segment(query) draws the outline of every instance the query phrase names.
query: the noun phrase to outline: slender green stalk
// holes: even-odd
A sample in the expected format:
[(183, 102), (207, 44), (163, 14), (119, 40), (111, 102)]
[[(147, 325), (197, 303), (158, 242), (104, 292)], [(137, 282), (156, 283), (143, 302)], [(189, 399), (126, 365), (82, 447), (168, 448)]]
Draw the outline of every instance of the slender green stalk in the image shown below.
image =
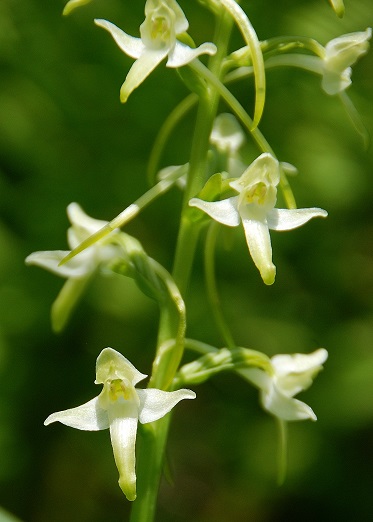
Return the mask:
[[(173, 272), (173, 278), (183, 296), (187, 289), (198, 236), (197, 226), (188, 219), (188, 200), (201, 189), (205, 180), (209, 137), (218, 106), (219, 95), (214, 86), (208, 86), (205, 96), (201, 96), (198, 111), (195, 132), (193, 140), (187, 186), (184, 199)], [(138, 497), (133, 506), (131, 517), (131, 522), (150, 522), (154, 520), (159, 484), (162, 472), (163, 460), (171, 415), (168, 415), (155, 423), (146, 430), (140, 448), (138, 460)], [(225, 12), (218, 20), (214, 41), (217, 43), (218, 52), (210, 61), (210, 69), (213, 74), (219, 74), (221, 63), (226, 54), (232, 23), (230, 18)], [(151, 382), (157, 382), (159, 387), (165, 386), (166, 382), (159, 378), (157, 368), (163, 368), (162, 359), (170, 355), (160, 347), (155, 356), (158, 360), (151, 378)], [(160, 324), (158, 339), (160, 343), (166, 338), (171, 327), (170, 322), (174, 321), (172, 317), (166, 318)], [(172, 376), (168, 375), (167, 380)]]
[(276, 417), (276, 422), (278, 430), (278, 469), (277, 482), (279, 486), (283, 484), (285, 480), (286, 476), (287, 468), (287, 423), (282, 419)]
[(148, 180), (151, 185), (153, 185), (156, 173), (159, 167), (160, 159), (166, 144), (172, 132), (174, 131), (175, 127), (181, 120), (197, 102), (198, 98), (196, 94), (192, 93), (182, 100), (169, 115), (162, 125), (154, 142), (149, 159), (147, 173)]

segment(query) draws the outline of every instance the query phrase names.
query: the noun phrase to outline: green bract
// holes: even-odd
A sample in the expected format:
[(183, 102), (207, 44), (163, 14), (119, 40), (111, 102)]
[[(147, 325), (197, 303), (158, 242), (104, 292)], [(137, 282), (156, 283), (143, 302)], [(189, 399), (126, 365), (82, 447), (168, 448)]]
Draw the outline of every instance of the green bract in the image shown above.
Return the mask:
[(136, 497), (135, 447), (138, 422), (144, 424), (156, 421), (164, 416), (179, 402), (184, 399), (193, 399), (197, 396), (193, 391), (185, 389), (169, 392), (157, 389), (135, 389), (136, 384), (147, 377), (136, 369), (122, 354), (111, 348), (104, 348), (97, 359), (95, 384), (103, 384), (103, 390), (97, 397), (78, 407), (51, 414), (45, 421), (45, 425), (58, 421), (66, 425), (80, 430), (95, 431), (109, 428), (115, 461), (119, 472), (119, 484), (127, 499), (133, 501)]
[(314, 421), (318, 419), (312, 409), (306, 404), (292, 397), (297, 394), (306, 389), (312, 384), (313, 380), (322, 368), (322, 364), (326, 361), (328, 354), (325, 349), (321, 348), (310, 354), (277, 355), (271, 358), (272, 373), (256, 368), (251, 368), (239, 370), (240, 374), (251, 382), (260, 389), (260, 395), (263, 408), (278, 418), (286, 421), (290, 421), (310, 419)]
[(274, 283), (276, 268), (272, 261), (272, 251), (269, 230), (285, 231), (296, 228), (304, 224), (314, 217), (327, 217), (327, 212), (319, 208), (297, 209), (280, 209), (274, 208), (277, 197), (277, 186), (280, 180), (280, 168), (279, 163), (270, 153), (262, 153), (245, 171), (239, 179), (230, 183), (231, 187), (239, 193), (239, 195), (215, 202), (204, 201), (195, 197), (189, 201), (189, 205), (199, 208), (215, 220), (227, 226), (237, 226), (242, 222), (244, 229), (247, 243), (252, 259), (259, 270), (264, 283), (269, 285)]
[(186, 32), (189, 24), (181, 8), (175, 0), (147, 0), (145, 7), (145, 20), (140, 27), (141, 38), (136, 38), (127, 34), (109, 21), (96, 19), (95, 23), (108, 31), (112, 36), (119, 47), (123, 52), (136, 60), (129, 72), (121, 88), (120, 98), (123, 103), (127, 100), (132, 91), (138, 87), (162, 60), (168, 57), (166, 67), (176, 68), (186, 65), (203, 53), (213, 55), (216, 51), (216, 46), (211, 43), (205, 43), (195, 49), (177, 40), (177, 36)]

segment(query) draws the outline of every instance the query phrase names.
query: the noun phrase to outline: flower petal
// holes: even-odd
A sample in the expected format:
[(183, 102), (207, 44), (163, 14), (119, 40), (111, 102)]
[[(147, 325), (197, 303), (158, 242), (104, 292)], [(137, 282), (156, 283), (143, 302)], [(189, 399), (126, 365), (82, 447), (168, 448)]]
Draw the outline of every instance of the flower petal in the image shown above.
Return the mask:
[(250, 254), (255, 264), (258, 269), (265, 284), (270, 285), (274, 283), (276, 271), (276, 267), (272, 262), (272, 249), (268, 226), (265, 222), (257, 220), (251, 219), (241, 214), (242, 222), (244, 227), (246, 239)]
[(138, 419), (138, 410), (134, 401), (127, 401), (119, 399), (112, 404), (108, 410), (108, 414), (110, 421), (110, 434), (114, 457), (119, 474), (119, 485), (128, 500), (132, 501), (136, 499), (136, 477), (135, 466), (136, 462), (135, 453), (135, 449)]
[(197, 396), (193, 391), (186, 389), (182, 389), (175, 391), (169, 392), (156, 389), (136, 389), (136, 391), (140, 400), (139, 415), (139, 421), (143, 424), (155, 421), (161, 418), (165, 415), (179, 402), (184, 399), (193, 399)]
[(192, 48), (178, 41), (177, 40), (174, 49), (169, 53), (169, 57), (166, 66), (171, 68), (175, 68), (180, 67), (186, 65), (196, 58), (202, 54), (215, 55), (217, 48), (213, 43), (206, 42), (196, 48)]
[(56, 412), (52, 414), (44, 421), (44, 425), (48, 425), (53, 422), (59, 421), (63, 424), (77, 429), (89, 431), (96, 431), (109, 428), (109, 419), (106, 411), (99, 406), (98, 397), (97, 397), (80, 406), (62, 411)]
[(274, 368), (277, 379), (277, 384), (286, 396), (292, 396), (308, 388), (312, 383), (316, 375), (322, 368), (322, 364), (326, 361), (328, 354), (326, 350), (322, 348), (310, 354), (275, 355), (271, 360), (272, 365)]
[(307, 404), (286, 395), (275, 384), (276, 375), (270, 376), (264, 371), (257, 368), (246, 368), (239, 370), (239, 374), (252, 383), (260, 390), (260, 400), (264, 409), (275, 416), (287, 421), (292, 421), (308, 419), (317, 420), (313, 410)]
[(264, 409), (276, 416), (286, 421), (292, 421), (310, 419), (316, 421), (317, 417), (311, 408), (303, 402), (296, 399), (290, 398), (285, 395), (273, 384), (267, 392), (261, 392), (261, 401)]
[(130, 95), (146, 78), (167, 55), (169, 49), (165, 48), (163, 49), (147, 49), (134, 63), (128, 73), (126, 79), (121, 88), (120, 95), (121, 102), (125, 103)]
[(83, 234), (82, 240), (104, 227), (108, 222), (103, 220), (98, 220), (87, 215), (78, 203), (74, 202), (68, 205), (67, 210), (68, 217), (74, 229), (82, 229), (82, 236)]
[(108, 380), (120, 379), (121, 380), (126, 379), (134, 386), (139, 382), (148, 376), (139, 372), (131, 362), (120, 353), (109, 347), (102, 350), (99, 355), (96, 362), (96, 377), (95, 384), (101, 384)]
[(235, 196), (221, 201), (213, 202), (207, 202), (198, 198), (193, 198), (189, 201), (189, 205), (198, 208), (207, 214), (212, 218), (217, 221), (225, 225), (230, 226), (238, 226), (241, 221), (240, 216), (237, 209), (237, 204), (238, 198), (239, 197)]
[(319, 208), (293, 209), (280, 209), (274, 208), (267, 213), (267, 220), (269, 229), (279, 231), (291, 230), (301, 226), (310, 220), (315, 217), (327, 217), (328, 213), (324, 210)]
[(105, 29), (109, 32), (117, 44), (120, 49), (126, 54), (132, 58), (138, 59), (144, 51), (145, 47), (141, 39), (129, 35), (119, 28), (114, 24), (106, 20), (102, 19), (95, 19), (94, 21), (96, 25)]
[(41, 251), (30, 254), (25, 261), (27, 265), (35, 265), (46, 269), (59, 276), (67, 278), (80, 278), (84, 277), (91, 272), (91, 266), (87, 265), (87, 263), (82, 263), (79, 257), (73, 259), (63, 265), (59, 266), (60, 261), (70, 252), (68, 251)]

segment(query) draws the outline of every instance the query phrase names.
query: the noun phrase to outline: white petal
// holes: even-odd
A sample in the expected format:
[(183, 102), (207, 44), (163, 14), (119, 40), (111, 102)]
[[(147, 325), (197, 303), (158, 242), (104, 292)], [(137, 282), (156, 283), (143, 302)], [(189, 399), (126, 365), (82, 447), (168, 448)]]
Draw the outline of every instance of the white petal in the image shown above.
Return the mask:
[(316, 421), (317, 418), (312, 409), (306, 404), (296, 399), (286, 397), (273, 385), (267, 393), (265, 392), (261, 392), (261, 401), (264, 409), (276, 416), (286, 421), (292, 421), (310, 419)]
[(176, 391), (170, 392), (154, 389), (136, 389), (136, 391), (140, 400), (139, 415), (139, 421), (143, 424), (155, 421), (161, 418), (165, 415), (179, 402), (184, 399), (193, 399), (197, 396), (193, 391), (186, 389), (181, 389)]
[(210, 138), (210, 142), (215, 145), (217, 149), (225, 153), (231, 154), (237, 152), (244, 142), (245, 140), (245, 135), (235, 116), (229, 113), (222, 113), (215, 118)]
[(169, 49), (165, 48), (166, 49), (148, 49), (135, 61), (127, 75), (126, 79), (121, 88), (120, 95), (121, 102), (125, 103), (130, 95), (146, 78), (167, 55)]
[(325, 349), (320, 349), (310, 354), (277, 355), (272, 358), (271, 361), (275, 371), (277, 381), (277, 385), (286, 396), (291, 397), (308, 388), (312, 383), (317, 374), (322, 368), (322, 364), (326, 361), (328, 354)]
[(102, 350), (99, 355), (96, 362), (96, 377), (95, 384), (101, 384), (108, 380), (120, 379), (121, 380), (126, 379), (134, 386), (139, 382), (148, 376), (139, 372), (131, 362), (120, 353), (109, 347)]
[(269, 230), (267, 224), (261, 221), (247, 218), (241, 215), (245, 233), (246, 239), (250, 254), (255, 264), (258, 269), (265, 284), (270, 285), (274, 283), (276, 271), (276, 267), (272, 262), (272, 251)]
[(68, 217), (74, 229), (83, 229), (83, 235), (86, 236), (81, 239), (84, 239), (88, 236), (96, 232), (106, 225), (109, 222), (102, 220), (98, 220), (87, 215), (82, 208), (78, 204), (74, 202), (68, 205), (67, 210)]
[(196, 48), (192, 48), (178, 41), (177, 40), (174, 49), (169, 53), (169, 57), (166, 66), (171, 68), (175, 68), (183, 66), (189, 63), (196, 58), (202, 54), (214, 55), (217, 49), (215, 45), (212, 43), (207, 42)]
[(268, 391), (271, 384), (271, 377), (264, 371), (260, 369), (256, 368), (245, 368), (237, 371), (243, 377), (251, 382), (255, 386), (259, 389), (264, 391)]
[(127, 34), (115, 25), (107, 20), (99, 19), (95, 19), (95, 24), (107, 30), (111, 35), (119, 47), (124, 53), (133, 58), (137, 59), (143, 52), (145, 48), (143, 43), (140, 38), (136, 38), (131, 36)]
[[(189, 24), (187, 18), (186, 18), (184, 13), (179, 5), (176, 1), (177, 0), (168, 0), (167, 3), (168, 7), (172, 10), (175, 16), (174, 21), (175, 28), (175, 32), (176, 34), (180, 34), (186, 32), (189, 26)], [(147, 13), (147, 10), (145, 10), (145, 13)]]
[(319, 208), (293, 209), (280, 209), (274, 208), (267, 213), (267, 221), (269, 229), (279, 231), (291, 230), (301, 226), (310, 220), (315, 217), (327, 217), (328, 213), (324, 210)]
[(352, 82), (351, 78), (352, 70), (350, 66), (340, 73), (332, 71), (325, 70), (324, 74), (322, 78), (322, 89), (329, 95), (334, 95), (341, 92), (345, 90), (350, 86)]
[(236, 196), (221, 201), (213, 202), (207, 202), (198, 198), (193, 198), (189, 201), (189, 205), (198, 208), (207, 214), (215, 220), (225, 225), (230, 226), (238, 226), (241, 221), (240, 216), (237, 209), (237, 205), (238, 197)]
[(70, 251), (39, 251), (31, 254), (25, 260), (26, 264), (39, 266), (46, 269), (59, 276), (67, 278), (82, 278), (91, 273), (92, 267), (88, 264), (84, 262), (82, 263), (80, 258), (77, 256), (63, 265), (58, 266), (60, 262)]
[(309, 354), (302, 354), (298, 353), (294, 354), (279, 354), (272, 357), (271, 362), (275, 369), (276, 375), (283, 375), (289, 373), (301, 373), (323, 364), (328, 359), (328, 352), (323, 348), (321, 348)]
[(238, 373), (255, 385), (260, 390), (260, 399), (264, 409), (279, 418), (289, 421), (308, 419), (316, 420), (316, 416), (310, 407), (301, 401), (288, 397), (275, 385), (274, 380), (275, 376), (271, 377), (264, 371), (257, 368), (246, 368), (238, 371)]
[(138, 412), (136, 404), (132, 401), (126, 401), (119, 399), (112, 404), (108, 410), (110, 422), (110, 434), (115, 462), (119, 472), (119, 485), (129, 501), (133, 501), (136, 497), (135, 449), (138, 419)]
[(109, 419), (106, 411), (99, 406), (98, 397), (97, 397), (80, 406), (66, 410), (53, 413), (44, 421), (44, 425), (48, 425), (53, 422), (59, 421), (63, 424), (77, 429), (89, 431), (96, 431), (109, 428)]
[[(269, 153), (263, 153), (250, 164), (240, 178), (230, 183), (230, 186), (241, 193), (252, 187), (258, 183), (265, 183), (267, 187), (276, 187), (280, 180), (280, 169), (278, 160)], [(272, 206), (274, 206), (276, 200), (275, 196)]]

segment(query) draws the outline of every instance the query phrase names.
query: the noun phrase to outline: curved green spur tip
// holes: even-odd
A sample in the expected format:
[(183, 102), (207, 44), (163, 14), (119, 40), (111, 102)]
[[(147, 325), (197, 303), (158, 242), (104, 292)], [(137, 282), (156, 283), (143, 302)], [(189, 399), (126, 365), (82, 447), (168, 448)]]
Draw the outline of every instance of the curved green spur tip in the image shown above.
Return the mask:
[(93, 0), (70, 0), (66, 5), (64, 9), (63, 10), (63, 15), (65, 16), (69, 15), (72, 11), (79, 7), (87, 4), (91, 2)]
[(330, 3), (333, 9), (339, 18), (341, 18), (343, 17), (345, 12), (345, 8), (343, 0), (329, 0)]

